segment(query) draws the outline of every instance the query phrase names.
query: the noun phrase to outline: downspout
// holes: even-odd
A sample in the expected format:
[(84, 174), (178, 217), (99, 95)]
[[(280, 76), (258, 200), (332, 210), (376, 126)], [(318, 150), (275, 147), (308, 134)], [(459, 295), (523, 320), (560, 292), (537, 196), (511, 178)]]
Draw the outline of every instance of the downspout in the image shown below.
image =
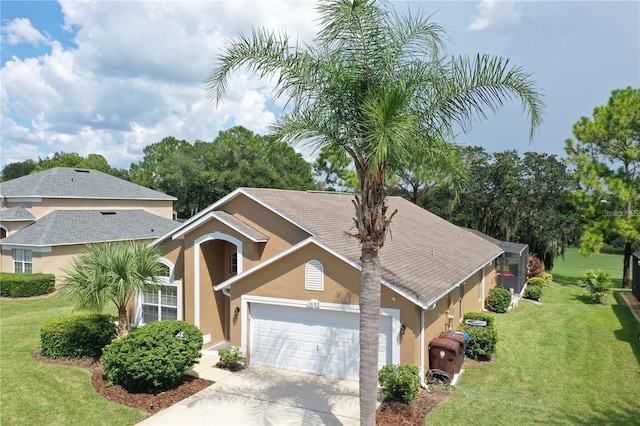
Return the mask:
[(434, 310), (436, 306), (436, 302), (433, 302), (432, 304), (421, 310), (420, 323), (420, 384), (422, 388), (427, 389), (427, 384), (425, 378), (425, 373), (424, 369), (425, 363), (425, 312), (428, 310)]
[(482, 281), (481, 304), (481, 308), (483, 312), (486, 312), (485, 305), (485, 275), (486, 277), (485, 268), (487, 266), (483, 266), (482, 269)]

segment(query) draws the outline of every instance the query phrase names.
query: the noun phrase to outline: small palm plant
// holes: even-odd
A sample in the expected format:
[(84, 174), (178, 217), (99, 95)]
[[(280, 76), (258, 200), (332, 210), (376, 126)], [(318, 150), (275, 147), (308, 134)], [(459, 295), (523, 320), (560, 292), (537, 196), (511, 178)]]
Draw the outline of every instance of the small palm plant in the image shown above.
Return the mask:
[(609, 274), (599, 269), (594, 270), (592, 269), (585, 272), (584, 279), (577, 281), (581, 286), (585, 287), (588, 294), (594, 302), (600, 304), (605, 302), (607, 297), (611, 290), (612, 282)]
[(128, 333), (129, 320), (127, 316), (127, 309), (135, 293), (147, 287), (157, 285), (157, 277), (163, 274), (164, 265), (159, 262), (159, 255), (156, 248), (148, 246), (146, 242), (137, 241), (114, 243), (92, 244), (74, 261), (71, 268), (65, 271), (66, 275), (61, 292), (66, 299), (73, 301), (78, 309), (86, 309), (101, 312), (108, 302), (113, 302), (118, 312), (118, 335), (121, 336)]

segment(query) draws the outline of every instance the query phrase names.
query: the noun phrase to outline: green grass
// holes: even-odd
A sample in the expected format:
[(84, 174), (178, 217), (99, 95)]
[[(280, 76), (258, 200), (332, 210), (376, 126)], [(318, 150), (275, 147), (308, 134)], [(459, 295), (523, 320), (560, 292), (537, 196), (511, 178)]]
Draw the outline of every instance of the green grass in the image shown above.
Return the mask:
[(553, 269), (551, 272), (556, 280), (561, 281), (573, 282), (583, 277), (585, 271), (592, 269), (601, 269), (610, 274), (615, 286), (621, 287), (622, 281), (623, 256), (611, 254), (594, 254), (588, 257), (582, 256), (577, 248), (566, 248), (564, 259), (561, 257), (556, 258)]
[(132, 425), (145, 417), (147, 413), (118, 404), (110, 402), (94, 391), (88, 370), (42, 363), (31, 358), (31, 352), (40, 345), (39, 335), (41, 326), (45, 321), (72, 313), (72, 305), (55, 295), (47, 298), (26, 300), (0, 300), (0, 424), (4, 426), (41, 424), (54, 425)]
[(542, 305), (523, 299), (516, 309), (506, 314), (496, 314), (496, 324), (500, 338), (495, 359), (492, 363), (468, 363), (451, 397), (440, 404), (426, 417), (425, 424), (434, 425), (464, 424), (483, 425), (525, 425), (530, 424), (583, 425), (640, 425), (640, 344), (637, 339), (640, 326), (620, 297), (621, 290), (615, 289), (606, 305), (593, 305), (586, 300), (583, 289), (576, 285), (554, 283), (543, 290)]

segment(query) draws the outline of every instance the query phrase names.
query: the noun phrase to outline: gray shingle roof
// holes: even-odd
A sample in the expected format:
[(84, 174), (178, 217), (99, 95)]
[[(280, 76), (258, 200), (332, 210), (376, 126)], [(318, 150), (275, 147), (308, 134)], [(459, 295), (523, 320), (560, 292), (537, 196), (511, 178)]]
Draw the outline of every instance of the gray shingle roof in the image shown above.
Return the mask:
[(527, 244), (518, 243), (512, 242), (508, 242), (499, 240), (481, 232), (471, 228), (459, 227), (464, 230), (475, 234), (497, 245), (502, 248), (505, 252), (510, 253), (520, 253), (527, 248)]
[[(398, 287), (427, 306), (501, 254), (502, 248), (472, 233), (463, 231), (457, 226), (400, 197), (388, 197), (389, 213), (397, 209), (398, 213), (394, 216), (386, 242), (380, 253), (383, 279)], [(327, 192), (307, 192), (267, 189), (242, 188), (245, 192), (273, 208), (281, 214), (312, 232), (319, 241), (354, 262), (359, 263), (361, 251), (358, 241), (347, 234), (354, 232), (354, 208), (352, 203), (353, 195)]]
[(0, 221), (32, 221), (36, 218), (28, 211), (24, 207), (20, 206), (14, 207), (0, 210)]
[(0, 196), (11, 197), (71, 198), (130, 199), (165, 200), (176, 200), (176, 198), (95, 170), (64, 168), (53, 168), (34, 174), (25, 176), (0, 183)]
[(228, 213), (223, 211), (216, 211), (212, 215), (222, 221), (227, 223), (240, 232), (254, 241), (259, 242), (264, 242), (268, 241), (268, 237), (239, 219)]
[(61, 210), (52, 212), (13, 234), (1, 240), (0, 243), (7, 244), (38, 246), (51, 246), (137, 239), (153, 239), (165, 234), (176, 228), (180, 223), (140, 210), (115, 210), (111, 211), (87, 210)]

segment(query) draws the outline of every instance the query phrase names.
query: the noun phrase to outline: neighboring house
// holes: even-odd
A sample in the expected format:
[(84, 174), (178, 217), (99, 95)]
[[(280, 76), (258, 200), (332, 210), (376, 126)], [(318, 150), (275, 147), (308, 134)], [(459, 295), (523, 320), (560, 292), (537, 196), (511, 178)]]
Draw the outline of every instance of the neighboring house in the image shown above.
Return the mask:
[(498, 286), (512, 290), (517, 295), (523, 293), (527, 278), (527, 272), (529, 253), (529, 248), (527, 244), (501, 241), (479, 231), (469, 228), (461, 227), (461, 228), (474, 233), (479, 236), (499, 246), (505, 252), (496, 260), (497, 282)]
[(1, 270), (6, 272), (53, 273), (58, 280), (64, 275), (63, 270), (69, 267), (73, 257), (85, 249), (86, 244), (102, 242), (142, 239), (153, 240), (177, 227), (179, 223), (172, 220), (173, 214), (173, 202), (175, 198), (95, 170), (64, 168), (55, 168), (0, 183), (0, 262)]
[[(177, 317), (197, 325), (203, 331), (205, 348), (239, 346), (250, 364), (268, 366), (342, 378), (358, 379), (359, 333), (360, 245), (354, 234), (352, 194), (240, 188), (199, 213), (171, 232), (154, 241), (169, 268), (164, 286), (138, 297), (132, 313), (139, 325), (154, 320)], [(495, 261), (502, 253), (500, 247), (458, 227), (399, 197), (388, 197), (389, 211), (398, 210), (380, 255), (382, 276), (379, 363), (412, 363), (428, 369), (428, 343), (442, 332), (457, 328), (465, 312), (482, 311), (489, 289), (496, 285)]]

